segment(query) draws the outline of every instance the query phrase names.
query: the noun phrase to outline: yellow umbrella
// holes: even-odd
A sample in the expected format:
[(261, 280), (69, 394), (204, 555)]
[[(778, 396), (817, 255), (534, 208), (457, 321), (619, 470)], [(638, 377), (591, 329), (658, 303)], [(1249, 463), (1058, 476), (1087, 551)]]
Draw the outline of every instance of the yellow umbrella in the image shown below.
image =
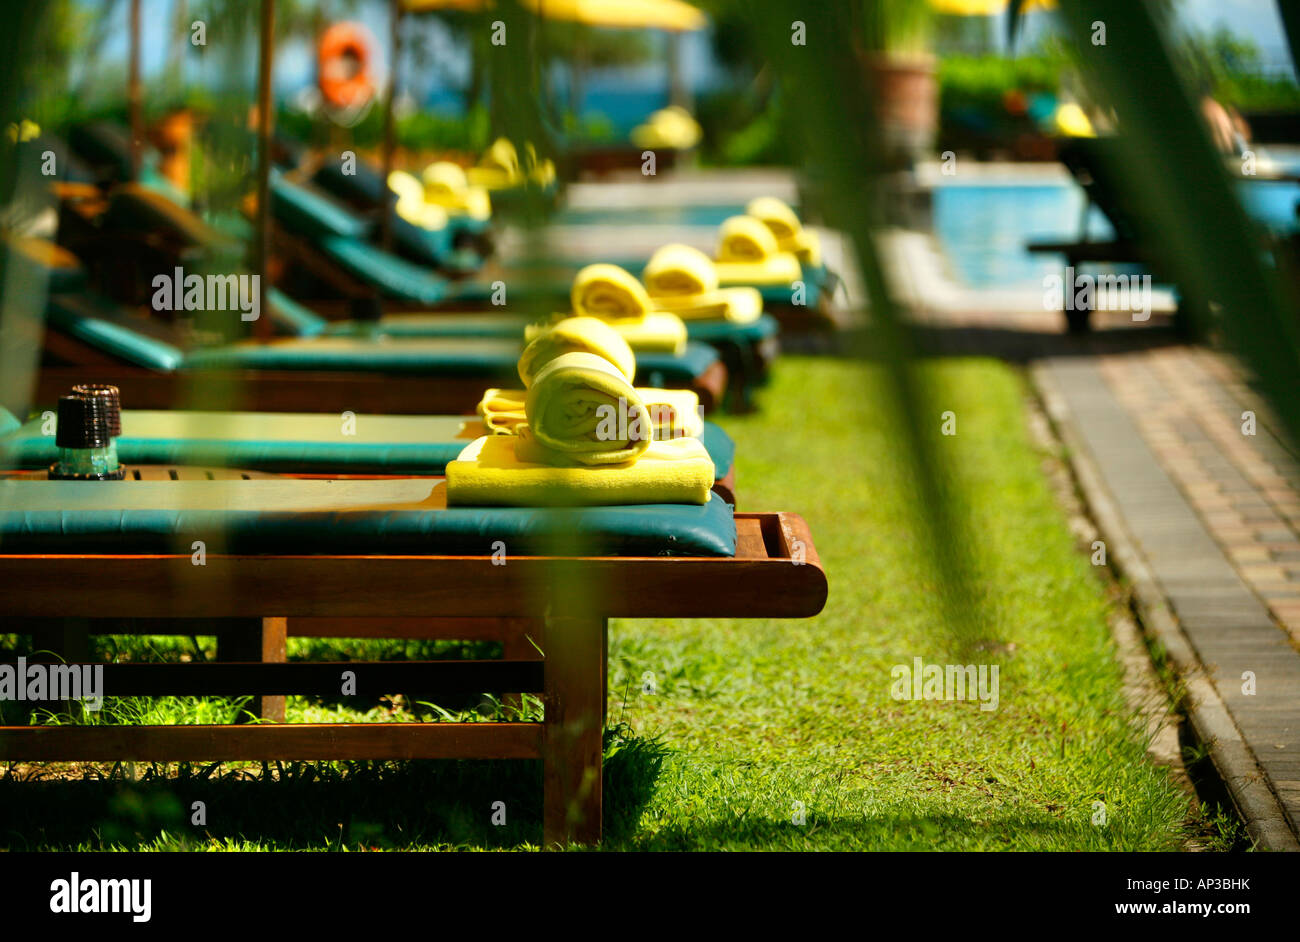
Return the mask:
[[(596, 27), (645, 28), (678, 32), (703, 29), (707, 19), (699, 9), (681, 0), (520, 0), (523, 6), (544, 17), (581, 23)], [(481, 10), (491, 6), (490, 0), (401, 0), (403, 9), (407, 11), (449, 10)]]
[[(930, 5), (936, 12), (953, 15), (972, 16), (988, 16), (1004, 13), (1008, 5), (1008, 0), (929, 0)], [(1022, 6), (1022, 10), (1027, 11), (1055, 9), (1055, 0), (1028, 0)]]

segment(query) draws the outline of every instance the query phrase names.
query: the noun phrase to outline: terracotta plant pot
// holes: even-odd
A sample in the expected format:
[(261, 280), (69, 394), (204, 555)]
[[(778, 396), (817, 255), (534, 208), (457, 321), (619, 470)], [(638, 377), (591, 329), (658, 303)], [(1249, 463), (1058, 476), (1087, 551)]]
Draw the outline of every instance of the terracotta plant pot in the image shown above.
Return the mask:
[(938, 85), (935, 59), (932, 55), (890, 56), (863, 52), (862, 58), (867, 84), (874, 93), (876, 108), (888, 150), (899, 156), (914, 157), (928, 152), (932, 149), (938, 126)]

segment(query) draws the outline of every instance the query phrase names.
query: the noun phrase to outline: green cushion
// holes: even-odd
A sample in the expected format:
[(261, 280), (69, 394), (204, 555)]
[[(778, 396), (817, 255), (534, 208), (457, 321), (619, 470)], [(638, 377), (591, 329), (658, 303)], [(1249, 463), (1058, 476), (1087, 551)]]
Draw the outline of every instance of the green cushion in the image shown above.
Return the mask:
[[(122, 415), (123, 435), (116, 440), (120, 460), (126, 465), (178, 465), (235, 467), (243, 470), (440, 475), (476, 435), (478, 423), (472, 417), (357, 415), (347, 435), (340, 417), (330, 414), (163, 411), (126, 409)], [(42, 421), (36, 418), (24, 425), (0, 408), (0, 468), (44, 468), (58, 459), (54, 436), (42, 434)], [(734, 459), (734, 443), (720, 427), (706, 421), (701, 440), (714, 462), (718, 479), (728, 474)]]
[(329, 322), (282, 292), (274, 288), (269, 288), (266, 292), (266, 297), (269, 307), (268, 313), (277, 330), (288, 335), (302, 337), (313, 337), (325, 332), (329, 326)]
[(558, 540), (581, 539), (584, 552), (610, 555), (732, 556), (736, 549), (736, 530), (731, 508), (714, 494), (706, 505), (660, 505), (559, 509), (515, 508), (445, 508), (445, 482), (440, 479), (415, 478), (377, 481), (310, 481), (283, 479), (239, 481), (137, 482), (0, 481), (0, 545), (5, 553), (123, 553), (190, 552), (193, 540), (204, 540), (210, 552), (249, 554), (311, 554), (490, 555), (499, 540), (511, 555), (548, 553)]
[[(513, 313), (487, 311), (443, 314), (398, 314), (382, 318), (377, 325), (378, 332), (393, 337), (486, 337), (515, 338), (523, 336), (524, 331), (533, 318)], [(705, 343), (739, 343), (756, 344), (779, 334), (779, 323), (767, 314), (748, 324), (738, 324), (724, 320), (687, 320), (688, 338)], [(375, 324), (355, 321), (337, 321), (326, 324), (323, 332), (333, 335), (365, 335), (375, 331)]]
[(47, 325), (133, 365), (168, 372), (179, 367), (186, 357), (179, 347), (149, 333), (149, 322), (121, 311), (88, 295), (70, 294), (52, 296), (47, 306)]
[(324, 332), (334, 335), (366, 335), (376, 331), (392, 337), (469, 337), (518, 339), (523, 337), (526, 327), (534, 319), (524, 315), (500, 312), (468, 312), (449, 314), (397, 314), (381, 318), (377, 324), (353, 321), (340, 321), (329, 323)]
[(754, 321), (743, 325), (724, 320), (687, 320), (688, 335), (691, 340), (712, 344), (738, 344), (755, 345), (779, 335), (779, 322), (770, 315), (764, 314)]
[[(84, 294), (52, 297), (47, 311), (50, 325), (127, 362), (166, 372), (180, 367), (199, 370), (276, 370), (357, 371), (429, 376), (471, 376), (489, 383), (517, 383), (517, 360), (522, 348), (522, 340), (474, 337), (412, 338), (389, 342), (362, 337), (330, 336), (280, 339), (264, 343), (251, 341), (184, 352), (165, 340), (166, 326), (126, 312)], [(687, 387), (716, 361), (719, 355), (710, 346), (690, 342), (682, 356), (644, 353), (638, 356), (637, 384), (647, 386)]]
[(326, 236), (319, 239), (317, 246), (324, 254), (353, 276), (393, 298), (420, 304), (433, 305), (445, 299), (448, 294), (448, 284), (446, 280), (423, 266), (410, 262), (371, 244), (356, 239), (339, 236)]
[(719, 359), (717, 351), (709, 345), (689, 340), (682, 355), (643, 352), (636, 354), (637, 370), (635, 381), (638, 386), (673, 388), (689, 386)]
[(522, 346), (516, 341), (477, 338), (413, 339), (387, 343), (359, 338), (337, 337), (274, 340), (267, 343), (247, 342), (193, 351), (186, 357), (185, 366), (192, 369), (221, 369), (361, 371), (408, 375), (481, 377), (485, 383), (517, 381), (517, 360)]
[(306, 187), (291, 182), (277, 172), (272, 174), (270, 182), (271, 210), (274, 217), (292, 231), (311, 237), (334, 236), (355, 239), (365, 239), (373, 228), (370, 223), (324, 195)]

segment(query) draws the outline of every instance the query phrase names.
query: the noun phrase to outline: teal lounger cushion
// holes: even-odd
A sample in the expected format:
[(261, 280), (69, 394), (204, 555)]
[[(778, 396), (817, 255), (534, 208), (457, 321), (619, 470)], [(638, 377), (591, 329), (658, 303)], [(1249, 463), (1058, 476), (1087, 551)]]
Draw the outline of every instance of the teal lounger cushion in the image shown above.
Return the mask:
[(319, 238), (317, 246), (325, 255), (354, 277), (378, 289), (386, 296), (419, 304), (434, 305), (448, 297), (448, 281), (423, 266), (410, 262), (359, 239), (331, 235)]
[(186, 369), (264, 370), (361, 371), (408, 375), (480, 377), (491, 382), (517, 381), (517, 361), (522, 345), (516, 341), (484, 338), (413, 339), (389, 342), (349, 337), (281, 338), (266, 343), (248, 342), (195, 350), (185, 358)]
[(204, 540), (210, 552), (304, 555), (338, 553), (353, 555), (490, 555), (499, 540), (515, 555), (551, 553), (562, 540), (567, 555), (580, 540), (580, 552), (603, 555), (733, 556), (737, 547), (733, 510), (714, 494), (706, 505), (652, 505), (562, 509), (445, 507), (445, 481), (434, 477), (374, 481), (315, 481), (291, 480), (122, 482), (0, 481), (0, 553), (190, 553), (193, 540)]
[(305, 337), (314, 337), (329, 330), (330, 322), (275, 288), (268, 288), (265, 294), (269, 309), (265, 313), (269, 316), (279, 332), (292, 336)]
[(639, 386), (669, 388), (687, 386), (712, 366), (719, 358), (716, 350), (709, 345), (688, 340), (682, 355), (643, 352), (636, 354), (637, 368), (635, 383)]
[[(391, 374), (476, 377), (490, 383), (516, 384), (521, 342), (509, 339), (464, 337), (395, 340), (390, 342), (358, 337), (326, 336), (314, 338), (288, 338), (262, 343), (250, 342), (196, 350), (186, 356), (184, 365), (186, 369), (357, 371), (371, 371)], [(683, 355), (639, 354), (636, 382), (641, 385), (674, 387), (688, 386), (719, 359), (715, 350), (707, 345), (688, 343)]]
[(308, 188), (292, 183), (276, 171), (270, 179), (271, 211), (275, 218), (290, 230), (309, 237), (333, 236), (354, 239), (365, 239), (373, 229), (371, 223), (329, 198)]
[[(265, 370), (362, 371), (409, 375), (476, 377), (489, 385), (517, 383), (517, 362), (523, 341), (513, 339), (466, 337), (388, 340), (365, 337), (331, 336), (283, 338), (266, 342), (245, 342), (196, 349), (187, 353), (163, 338), (175, 335), (169, 326), (129, 312), (91, 295), (61, 295), (52, 297), (46, 311), (49, 325), (131, 364), (158, 370)], [(649, 386), (688, 386), (719, 359), (715, 349), (691, 341), (682, 355), (644, 354), (638, 356), (637, 384)]]
[[(378, 322), (338, 321), (325, 323), (324, 332), (333, 335), (353, 335), (379, 333), (394, 337), (521, 337), (532, 318), (519, 314), (486, 312), (469, 312), (450, 314), (399, 314), (381, 318)], [(688, 338), (710, 344), (733, 343), (756, 344), (779, 335), (779, 322), (765, 314), (755, 321), (744, 324), (723, 320), (686, 320)]]
[(46, 310), (47, 324), (95, 348), (133, 365), (161, 371), (169, 371), (179, 368), (186, 356), (180, 348), (161, 337), (159, 327), (143, 317), (128, 314), (110, 303), (87, 294), (63, 294), (50, 297)]
[[(127, 410), (122, 413), (123, 435), (117, 439), (118, 457), (126, 465), (181, 465), (231, 467), (247, 470), (277, 471), (441, 475), (466, 445), (485, 431), (474, 417), (356, 415), (346, 434), (339, 416), (325, 414)], [(40, 418), (24, 424), (0, 408), (0, 468), (45, 468), (57, 460), (58, 452), (53, 434), (44, 434)], [(713, 461), (718, 479), (727, 476), (734, 459), (734, 443), (720, 427), (706, 421), (700, 438)]]

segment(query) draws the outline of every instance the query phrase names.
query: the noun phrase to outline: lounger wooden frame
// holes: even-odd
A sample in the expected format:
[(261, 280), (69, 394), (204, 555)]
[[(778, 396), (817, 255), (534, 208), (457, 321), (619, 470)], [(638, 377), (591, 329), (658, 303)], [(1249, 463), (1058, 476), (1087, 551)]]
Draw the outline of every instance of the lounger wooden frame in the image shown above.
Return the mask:
[[(230, 689), (247, 684), (247, 692), (280, 696), (309, 672), (283, 673), (286, 635), (502, 638), (509, 660), (495, 677), (480, 663), (465, 668), (507, 690), (540, 686), (546, 711), (542, 723), (274, 724), (219, 726), (0, 726), (0, 760), (64, 761), (271, 760), (466, 758), (541, 758), (544, 770), (544, 844), (595, 843), (601, 839), (602, 729), (606, 698), (607, 623), (610, 617), (810, 617), (822, 610), (828, 585), (805, 521), (793, 513), (737, 514), (738, 548), (735, 558), (608, 557), (562, 558), (514, 557), (504, 567), (483, 556), (208, 556), (205, 566), (194, 566), (189, 555), (0, 555), (0, 582), (5, 585), (6, 630), (57, 631), (86, 618), (117, 631), (134, 619), (188, 620), (186, 634), (210, 619), (248, 619), (259, 630), (244, 636), (251, 663), (208, 665), (202, 689)], [(185, 689), (187, 664), (152, 666), (144, 675), (119, 675), (127, 689), (106, 688), (110, 695), (136, 689)], [(599, 599), (575, 599), (554, 589), (574, 582), (603, 589)], [(446, 678), (456, 665), (424, 663), (430, 673)], [(157, 624), (135, 621), (142, 630), (162, 630)], [(348, 664), (361, 678), (367, 666)]]

